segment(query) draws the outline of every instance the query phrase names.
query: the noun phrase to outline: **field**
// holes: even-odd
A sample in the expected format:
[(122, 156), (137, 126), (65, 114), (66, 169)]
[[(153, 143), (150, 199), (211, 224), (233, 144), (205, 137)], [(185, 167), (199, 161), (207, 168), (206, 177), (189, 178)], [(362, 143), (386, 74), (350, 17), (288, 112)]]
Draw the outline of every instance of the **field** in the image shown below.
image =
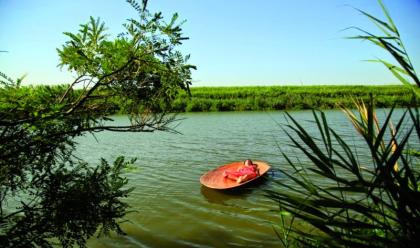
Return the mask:
[(377, 107), (381, 108), (395, 106), (399, 107), (409, 104), (411, 100), (411, 94), (407, 88), (400, 86), (264, 86), (260, 87), (191, 87), (191, 98), (183, 91), (175, 100), (172, 106), (172, 111), (177, 112), (196, 112), (219, 111), (246, 111), (269, 110), (312, 109), (310, 108), (325, 109), (330, 109), (337, 108), (341, 105), (348, 106), (352, 106), (353, 99), (368, 99), (370, 94), (373, 95)]
[[(184, 91), (180, 91), (170, 106), (170, 112), (206, 112), (229, 111), (254, 111), (277, 110), (324, 109), (335, 109), (341, 106), (352, 107), (354, 99), (359, 99), (368, 100), (370, 93), (374, 98), (376, 107), (383, 108), (395, 106), (398, 107), (408, 106), (412, 100), (412, 93), (406, 87), (400, 86), (261, 86), (257, 87), (191, 87), (191, 97)], [(21, 87), (19, 91), (21, 96), (32, 97), (35, 102), (42, 102), (41, 95), (46, 92), (61, 95), (67, 86), (63, 85), (55, 86), (37, 86)], [(124, 99), (116, 96), (107, 102), (107, 107), (115, 111), (120, 114), (127, 114), (129, 111), (125, 109), (127, 105)], [(72, 93), (76, 96), (80, 94), (81, 90), (76, 90)], [(158, 109), (162, 107), (156, 106)]]

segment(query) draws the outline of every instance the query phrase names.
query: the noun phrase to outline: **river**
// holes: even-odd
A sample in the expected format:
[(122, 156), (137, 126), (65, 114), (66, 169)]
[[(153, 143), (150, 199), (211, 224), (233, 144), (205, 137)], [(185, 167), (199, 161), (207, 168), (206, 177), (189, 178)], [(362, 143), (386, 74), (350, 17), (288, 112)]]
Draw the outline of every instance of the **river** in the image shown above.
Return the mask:
[[(127, 222), (121, 226), (128, 235), (97, 238), (89, 239), (88, 247), (269, 247), (279, 247), (280, 243), (272, 228), (277, 227), (280, 219), (277, 204), (264, 196), (264, 189), (276, 189), (275, 180), (286, 180), (277, 169), (288, 168), (281, 151), (293, 157), (303, 158), (302, 154), (290, 146), (290, 142), (282, 129), (286, 121), (283, 112), (220, 112), (218, 113), (202, 113), (182, 114), (176, 130), (183, 134), (159, 132), (151, 133), (120, 133), (104, 132), (79, 138), (78, 155), (89, 162), (96, 163), (102, 157), (111, 161), (120, 155), (130, 158), (137, 157), (136, 168), (125, 173), (129, 180), (129, 186), (136, 187), (127, 200), (133, 211), (126, 216)], [(249, 159), (264, 160), (274, 168), (267, 176), (250, 185), (234, 191), (220, 191), (209, 189), (200, 185), (199, 178), (203, 173), (220, 165), (235, 161)], [(360, 147), (361, 139), (355, 135), (354, 129), (341, 111), (326, 111), (329, 123), (355, 147)], [(289, 112), (310, 132), (315, 131), (311, 111)], [(367, 158), (366, 149), (359, 149), (358, 154), (360, 159)], [(126, 122), (126, 116), (114, 117), (117, 123)]]

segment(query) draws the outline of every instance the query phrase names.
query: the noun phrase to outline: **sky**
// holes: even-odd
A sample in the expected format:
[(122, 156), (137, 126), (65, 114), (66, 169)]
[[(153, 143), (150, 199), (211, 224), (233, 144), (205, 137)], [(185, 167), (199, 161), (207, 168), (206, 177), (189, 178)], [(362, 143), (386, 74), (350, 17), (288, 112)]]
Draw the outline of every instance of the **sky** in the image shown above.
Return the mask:
[[(387, 69), (380, 65), (363, 61), (378, 58), (392, 60), (386, 52), (366, 42), (344, 38), (358, 33), (351, 30), (342, 30), (352, 26), (357, 26), (376, 33), (377, 28), (353, 8), (360, 8), (378, 17), (384, 17), (376, 0), (267, 0), (261, 1), (239, 0), (149, 0), (150, 11), (161, 11), (168, 20), (174, 12), (187, 21), (183, 26), (183, 33), (191, 39), (184, 42), (180, 50), (185, 54), (191, 54), (190, 63), (197, 66), (197, 70), (193, 72), (193, 86), (292, 85), (393, 84), (398, 82)], [(0, 71), (14, 78), (27, 74), (23, 84), (51, 84), (70, 83), (74, 77), (69, 71), (57, 67), (59, 60), (56, 49), (62, 46), (67, 39), (63, 32), (76, 32), (80, 24), (85, 23), (89, 20), (89, 16), (100, 17), (108, 28), (108, 33), (115, 35), (123, 31), (122, 25), (126, 19), (136, 17), (136, 12), (123, 0), (0, 0), (0, 49), (8, 53), (0, 53)], [(405, 45), (417, 72), (420, 73), (420, 0), (384, 0), (399, 30)]]

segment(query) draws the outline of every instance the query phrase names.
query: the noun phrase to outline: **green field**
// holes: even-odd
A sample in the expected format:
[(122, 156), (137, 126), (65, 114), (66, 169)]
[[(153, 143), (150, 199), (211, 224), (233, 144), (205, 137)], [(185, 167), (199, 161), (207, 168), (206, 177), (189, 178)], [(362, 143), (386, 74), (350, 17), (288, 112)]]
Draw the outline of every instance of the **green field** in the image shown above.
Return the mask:
[[(180, 91), (172, 103), (170, 111), (175, 112), (248, 111), (280, 110), (319, 109), (333, 109), (341, 106), (352, 107), (354, 99), (359, 99), (368, 100), (371, 93), (373, 95), (376, 107), (382, 108), (395, 106), (400, 107), (406, 106), (411, 103), (412, 95), (409, 89), (403, 86), (262, 86), (258, 87), (191, 87), (191, 97), (184, 91)], [(20, 87), (16, 97), (26, 97), (33, 98), (33, 102), (42, 103), (46, 95), (62, 95), (67, 86), (63, 85), (50, 86), (42, 85), (36, 86)], [(117, 113), (122, 114), (129, 112), (125, 109), (127, 105), (124, 99), (116, 96), (106, 102), (106, 108), (111, 109)], [(82, 91), (77, 90), (72, 93), (77, 97)], [(6, 100), (3, 104), (8, 104)], [(100, 95), (105, 92), (99, 92)]]
[(369, 94), (373, 95), (377, 107), (405, 106), (411, 102), (411, 94), (409, 90), (402, 86), (263, 86), (261, 87), (195, 87), (191, 88), (191, 98), (184, 91), (176, 98), (172, 106), (172, 111), (177, 112), (195, 112), (218, 111), (241, 111), (274, 110), (307, 109), (315, 108), (320, 109), (329, 109), (338, 108), (340, 104), (351, 107), (354, 99), (361, 99), (368, 100)]

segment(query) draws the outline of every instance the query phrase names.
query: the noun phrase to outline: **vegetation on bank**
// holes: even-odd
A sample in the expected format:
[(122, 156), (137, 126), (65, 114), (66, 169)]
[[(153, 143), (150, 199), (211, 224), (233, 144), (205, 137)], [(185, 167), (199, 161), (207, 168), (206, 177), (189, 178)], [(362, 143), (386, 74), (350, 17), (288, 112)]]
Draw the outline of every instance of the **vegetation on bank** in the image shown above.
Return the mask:
[(375, 98), (375, 103), (377, 107), (405, 106), (411, 102), (410, 90), (406, 88), (398, 86), (261, 86), (259, 87), (196, 87), (191, 88), (191, 97), (188, 97), (186, 92), (179, 94), (172, 104), (172, 111), (177, 112), (236, 111), (275, 110), (308, 109), (314, 108), (321, 109), (332, 109), (341, 106), (352, 107), (354, 98), (367, 100), (371, 93)]
[[(181, 91), (170, 104), (170, 112), (199, 112), (222, 111), (250, 111), (273, 110), (324, 109), (332, 109), (342, 107), (354, 107), (354, 98), (367, 100), (371, 94), (374, 97), (375, 105), (380, 108), (393, 107), (391, 106), (401, 107), (406, 106), (412, 102), (412, 95), (409, 88), (394, 85), (386, 86), (359, 86), (274, 86), (220, 87), (191, 87), (191, 96), (185, 91)], [(112, 96), (107, 103), (107, 108), (114, 111), (115, 113), (126, 114), (130, 112), (128, 105), (127, 99), (117, 96)], [(36, 97), (40, 96), (42, 92), (48, 89), (55, 91), (63, 91), (67, 88), (64, 86), (32, 86), (19, 88), (26, 97)], [(75, 90), (74, 94), (80, 94), (80, 90)], [(100, 94), (105, 94), (105, 90), (97, 93)]]

